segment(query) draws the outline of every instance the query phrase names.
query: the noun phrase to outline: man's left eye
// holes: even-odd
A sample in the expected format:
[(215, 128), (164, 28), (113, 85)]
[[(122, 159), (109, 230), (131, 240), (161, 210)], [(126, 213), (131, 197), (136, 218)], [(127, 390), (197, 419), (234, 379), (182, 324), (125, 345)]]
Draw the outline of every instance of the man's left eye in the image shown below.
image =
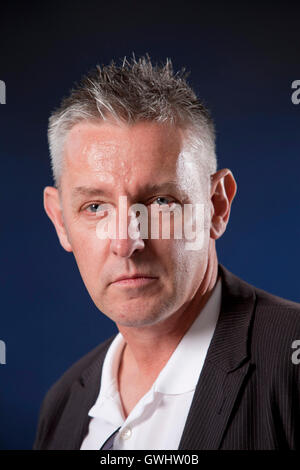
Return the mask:
[(173, 202), (170, 198), (162, 197), (158, 197), (151, 203), (155, 203), (156, 200), (158, 204), (159, 205), (163, 205), (168, 204)]
[(93, 203), (88, 206), (85, 208), (89, 211), (87, 212), (95, 213), (99, 212), (101, 208), (100, 204), (94, 203)]

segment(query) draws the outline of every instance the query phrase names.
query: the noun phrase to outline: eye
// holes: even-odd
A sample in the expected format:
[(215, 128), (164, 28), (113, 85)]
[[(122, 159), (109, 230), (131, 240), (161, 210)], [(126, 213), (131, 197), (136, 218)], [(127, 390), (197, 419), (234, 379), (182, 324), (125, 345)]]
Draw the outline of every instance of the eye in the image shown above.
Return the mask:
[(84, 210), (90, 213), (95, 214), (99, 214), (103, 213), (109, 209), (103, 205), (99, 203), (92, 203), (85, 207)]
[(98, 212), (100, 205), (101, 204), (97, 204), (93, 203), (86, 207), (86, 210), (89, 212), (95, 213)]
[(159, 205), (167, 205), (174, 202), (171, 198), (163, 197), (158, 197), (151, 203), (155, 203), (156, 200), (158, 204)]

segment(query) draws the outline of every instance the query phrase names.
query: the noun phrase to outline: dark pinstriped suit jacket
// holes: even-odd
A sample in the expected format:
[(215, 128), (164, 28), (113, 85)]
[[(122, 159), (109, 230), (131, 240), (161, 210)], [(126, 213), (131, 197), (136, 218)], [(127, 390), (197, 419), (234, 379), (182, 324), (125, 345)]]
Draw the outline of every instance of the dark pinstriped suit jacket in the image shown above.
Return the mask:
[[(246, 283), (219, 264), (219, 273), (222, 277), (222, 300), (220, 316), (201, 372), (179, 446), (180, 450), (224, 449), (229, 450), (290, 449), (300, 449), (300, 365), (294, 364), (291, 357), (295, 350), (291, 347), (293, 340), (300, 340), (300, 304), (277, 297)], [(101, 344), (78, 361), (51, 387), (42, 404), (34, 449), (79, 449), (88, 430), (89, 420), (88, 412), (94, 403), (99, 393), (102, 366), (106, 352), (114, 336)]]

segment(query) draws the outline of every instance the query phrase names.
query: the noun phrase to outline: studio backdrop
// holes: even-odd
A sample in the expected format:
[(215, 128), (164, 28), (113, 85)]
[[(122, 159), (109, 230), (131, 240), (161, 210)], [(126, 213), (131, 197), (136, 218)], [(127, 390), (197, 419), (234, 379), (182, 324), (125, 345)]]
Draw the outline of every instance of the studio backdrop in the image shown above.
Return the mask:
[(209, 109), (216, 124), (218, 168), (230, 168), (238, 186), (226, 232), (216, 243), (219, 262), (244, 280), (276, 295), (300, 302), (299, 280), (300, 122), (299, 3), (254, 1), (246, 2), (187, 1), (178, 5), (174, 2), (86, 1), (8, 2), (1, 4), (0, 55), (0, 100), (1, 219), (0, 416), (0, 449), (31, 449), (36, 431), (39, 408), (47, 390), (73, 362), (117, 331), (116, 326), (95, 307), (84, 286), (73, 256), (62, 249), (54, 229), (43, 208), (43, 188), (52, 183), (47, 136), (48, 117), (77, 80), (96, 64), (106, 64), (127, 57), (149, 54), (154, 63), (171, 58), (175, 71), (185, 67), (190, 73), (187, 80)]

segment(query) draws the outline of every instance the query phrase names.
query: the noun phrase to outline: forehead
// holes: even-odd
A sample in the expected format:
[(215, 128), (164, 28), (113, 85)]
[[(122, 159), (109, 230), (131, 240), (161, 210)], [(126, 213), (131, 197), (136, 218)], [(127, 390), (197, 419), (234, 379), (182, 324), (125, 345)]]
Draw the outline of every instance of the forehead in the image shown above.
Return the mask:
[(100, 188), (107, 192), (114, 193), (120, 192), (135, 194), (151, 183), (158, 187), (171, 180), (186, 193), (194, 192), (199, 185), (198, 170), (199, 166), (191, 152), (183, 151), (184, 137), (184, 130), (171, 125), (152, 122), (142, 122), (132, 125), (107, 122), (92, 122), (87, 121), (76, 124), (67, 135), (64, 150), (64, 162), (61, 183), (63, 193), (73, 193), (76, 186)]
[(81, 170), (96, 170), (108, 172), (120, 170), (126, 170), (159, 166), (161, 169), (176, 165), (182, 144), (182, 132), (177, 128), (164, 124), (145, 122), (138, 123), (131, 126), (124, 124), (102, 123), (82, 122), (75, 125), (68, 133), (64, 149), (64, 157), (69, 169), (77, 167)]

